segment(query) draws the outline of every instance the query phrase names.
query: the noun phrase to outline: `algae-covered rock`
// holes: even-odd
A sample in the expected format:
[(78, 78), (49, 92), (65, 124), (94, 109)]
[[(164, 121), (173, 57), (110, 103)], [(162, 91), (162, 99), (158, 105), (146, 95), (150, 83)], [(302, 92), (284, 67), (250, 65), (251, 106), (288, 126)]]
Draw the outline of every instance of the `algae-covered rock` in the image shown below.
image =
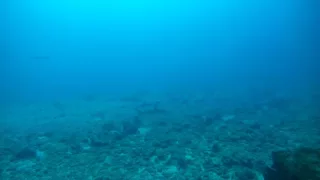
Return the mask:
[(268, 180), (320, 180), (320, 149), (306, 148), (301, 148), (291, 151), (277, 151), (272, 153), (273, 163), (272, 168), (268, 168), (265, 174), (265, 179)]

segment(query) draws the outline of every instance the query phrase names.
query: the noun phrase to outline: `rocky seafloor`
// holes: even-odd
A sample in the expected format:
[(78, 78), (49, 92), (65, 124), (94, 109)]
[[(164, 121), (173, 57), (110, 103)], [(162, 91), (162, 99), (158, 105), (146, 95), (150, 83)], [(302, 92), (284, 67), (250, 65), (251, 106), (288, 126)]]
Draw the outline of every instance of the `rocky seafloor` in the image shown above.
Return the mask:
[[(271, 178), (265, 175), (266, 169), (270, 171), (276, 170), (274, 156), (280, 152), (290, 152), (303, 148), (320, 148), (320, 96), (316, 94), (305, 97), (270, 96), (266, 98), (245, 101), (223, 98), (212, 97), (206, 94), (195, 95), (175, 93), (152, 94), (148, 93), (137, 93), (132, 95), (115, 98), (106, 98), (100, 95), (87, 95), (78, 99), (19, 104), (3, 107), (4, 112), (0, 126), (0, 179), (7, 180), (144, 180), (259, 180)], [(284, 180), (304, 180), (289, 178)]]

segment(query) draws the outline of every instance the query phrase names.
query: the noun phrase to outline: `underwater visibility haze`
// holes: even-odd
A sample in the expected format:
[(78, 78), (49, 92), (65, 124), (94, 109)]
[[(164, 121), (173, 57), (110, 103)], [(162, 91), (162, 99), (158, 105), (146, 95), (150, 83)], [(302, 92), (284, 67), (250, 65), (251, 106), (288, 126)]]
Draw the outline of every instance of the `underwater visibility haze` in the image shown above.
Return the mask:
[(44, 0), (3, 0), (0, 4), (0, 59), (0, 88), (0, 179), (9, 180), (20, 179), (85, 180), (146, 180), (151, 179), (176, 180), (263, 180), (320, 180), (320, 174), (320, 90), (320, 35), (320, 2), (313, 0), (197, 0)]

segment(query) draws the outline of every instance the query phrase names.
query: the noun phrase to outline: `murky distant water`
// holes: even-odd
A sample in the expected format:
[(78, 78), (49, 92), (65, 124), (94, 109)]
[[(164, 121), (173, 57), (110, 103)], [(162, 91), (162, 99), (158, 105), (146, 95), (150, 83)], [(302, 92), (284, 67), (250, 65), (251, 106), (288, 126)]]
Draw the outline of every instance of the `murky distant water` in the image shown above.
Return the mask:
[(300, 147), (318, 148), (320, 140), (319, 132), (320, 110), (320, 70), (320, 21), (318, 9), (319, 1), (233, 0), (197, 1), (165, 0), (104, 0), (49, 0), (45, 1), (37, 0), (2, 0), (0, 4), (0, 180), (40, 179), (111, 180), (184, 179), (246, 180), (263, 179), (266, 168), (270, 168), (273, 162), (271, 153), (281, 150), (295, 150)]

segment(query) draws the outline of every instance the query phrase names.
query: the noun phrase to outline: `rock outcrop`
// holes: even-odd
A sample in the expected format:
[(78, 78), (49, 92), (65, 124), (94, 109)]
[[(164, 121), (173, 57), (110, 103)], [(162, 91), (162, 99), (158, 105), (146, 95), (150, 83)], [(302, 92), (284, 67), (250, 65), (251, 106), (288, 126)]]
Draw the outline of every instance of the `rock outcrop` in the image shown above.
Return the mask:
[(267, 169), (265, 173), (265, 179), (268, 180), (320, 180), (320, 149), (308, 148), (301, 148), (291, 151), (290, 150), (284, 151), (277, 151), (272, 153), (273, 162), (273, 166)]

